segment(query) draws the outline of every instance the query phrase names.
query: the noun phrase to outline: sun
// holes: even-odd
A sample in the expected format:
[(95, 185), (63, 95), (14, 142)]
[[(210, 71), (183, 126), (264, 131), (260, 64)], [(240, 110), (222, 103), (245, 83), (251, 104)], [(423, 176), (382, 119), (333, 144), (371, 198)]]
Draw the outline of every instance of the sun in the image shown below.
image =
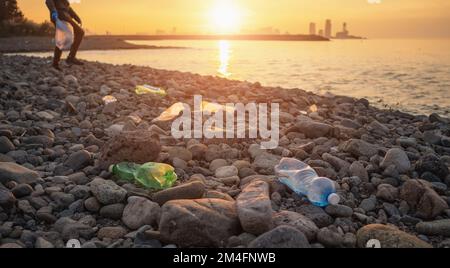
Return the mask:
[(241, 21), (241, 17), (242, 15), (240, 9), (233, 4), (232, 1), (228, 1), (224, 0), (225, 1), (218, 1), (215, 5), (211, 10), (209, 16), (210, 14), (210, 20), (212, 31), (219, 34), (229, 34), (238, 32), (240, 27)]

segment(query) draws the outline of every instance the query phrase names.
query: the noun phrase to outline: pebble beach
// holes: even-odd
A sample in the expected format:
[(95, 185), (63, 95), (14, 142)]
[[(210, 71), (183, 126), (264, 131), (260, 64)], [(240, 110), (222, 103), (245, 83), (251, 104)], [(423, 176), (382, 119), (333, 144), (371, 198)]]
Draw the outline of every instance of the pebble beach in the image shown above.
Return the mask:
[[(265, 87), (260, 84), (181, 72), (126, 65), (114, 65), (86, 61), (84, 66), (63, 66), (63, 73), (49, 67), (50, 58), (0, 55), (0, 248), (64, 248), (69, 240), (77, 238), (82, 248), (195, 248), (199, 247), (242, 248), (364, 248), (371, 239), (378, 239), (383, 247), (450, 248), (450, 119), (436, 115), (413, 115), (396, 110), (375, 108), (368, 100), (328, 94), (318, 95), (303, 90)], [(280, 103), (280, 139), (278, 148), (264, 151), (259, 147), (261, 139), (174, 139), (170, 132), (170, 125), (153, 121), (166, 109), (176, 102), (191, 103), (194, 95), (201, 95), (204, 100), (220, 103)], [(335, 180), (341, 204), (322, 208), (310, 204), (307, 199), (294, 193), (278, 181), (273, 169), (283, 157), (292, 157), (308, 163), (319, 175)], [(174, 167), (179, 179), (173, 187), (160, 191), (147, 190), (136, 184), (119, 180), (109, 172), (108, 165), (122, 161), (167, 163)], [(167, 89), (167, 96), (137, 95), (133, 89), (143, 83)], [(104, 96), (113, 96), (117, 101), (105, 104)]]

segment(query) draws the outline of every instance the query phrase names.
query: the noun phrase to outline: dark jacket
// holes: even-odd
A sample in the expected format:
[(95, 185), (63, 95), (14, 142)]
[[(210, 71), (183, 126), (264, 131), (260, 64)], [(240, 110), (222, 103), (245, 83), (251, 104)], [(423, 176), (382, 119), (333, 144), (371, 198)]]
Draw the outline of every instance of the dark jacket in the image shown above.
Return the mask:
[(57, 11), (59, 19), (64, 20), (68, 20), (73, 19), (79, 23), (81, 24), (81, 20), (74, 10), (70, 7), (70, 3), (66, 0), (46, 0), (46, 4), (51, 14), (53, 11)]

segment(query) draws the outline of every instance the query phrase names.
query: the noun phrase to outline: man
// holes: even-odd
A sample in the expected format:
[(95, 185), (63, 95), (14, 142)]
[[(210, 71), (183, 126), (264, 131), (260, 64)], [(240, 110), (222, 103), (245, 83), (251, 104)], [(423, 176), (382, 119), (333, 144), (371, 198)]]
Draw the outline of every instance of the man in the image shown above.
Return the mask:
[[(69, 56), (66, 61), (69, 65), (82, 65), (84, 64), (75, 57), (84, 36), (84, 31), (81, 26), (82, 22), (80, 18), (76, 13), (70, 6), (69, 0), (46, 0), (46, 4), (50, 12), (51, 16), (51, 20), (55, 25), (57, 19), (69, 22), (73, 28), (74, 32), (74, 41), (71, 47)], [(52, 65), (55, 69), (60, 70), (59, 63), (61, 58), (62, 52), (58, 47), (55, 47), (53, 65)]]

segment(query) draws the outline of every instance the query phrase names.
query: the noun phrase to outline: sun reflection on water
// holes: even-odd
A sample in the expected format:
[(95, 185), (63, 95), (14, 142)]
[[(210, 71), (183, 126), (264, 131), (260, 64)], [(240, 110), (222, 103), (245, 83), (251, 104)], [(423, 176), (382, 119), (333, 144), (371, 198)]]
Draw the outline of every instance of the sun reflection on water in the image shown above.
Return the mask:
[(219, 48), (219, 65), (218, 72), (220, 76), (227, 78), (231, 76), (231, 73), (229, 72), (229, 68), (231, 53), (230, 42), (225, 40), (222, 40), (218, 42)]

